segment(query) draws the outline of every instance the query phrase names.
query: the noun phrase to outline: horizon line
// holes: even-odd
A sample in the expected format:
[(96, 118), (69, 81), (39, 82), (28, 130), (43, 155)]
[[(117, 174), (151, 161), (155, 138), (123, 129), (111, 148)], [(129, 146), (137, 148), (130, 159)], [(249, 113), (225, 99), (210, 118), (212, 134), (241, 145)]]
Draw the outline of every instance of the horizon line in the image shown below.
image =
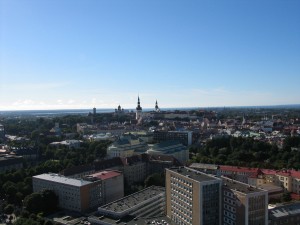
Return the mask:
[[(291, 108), (297, 108), (299, 107), (300, 109), (300, 103), (296, 104), (286, 104), (266, 105), (256, 105), (240, 106), (236, 105), (228, 106), (198, 106), (178, 107), (164, 107), (159, 109), (169, 109), (167, 110), (174, 109), (194, 109), (219, 108), (217, 109), (224, 108), (256, 108), (268, 108), (272, 107)], [(50, 111), (69, 110), (93, 110), (93, 108), (57, 108), (55, 109), (0, 109), (0, 112), (9, 112), (28, 111)], [(99, 108), (95, 107), (96, 109), (103, 110), (114, 110), (117, 108)], [(155, 109), (151, 107), (150, 108), (144, 107), (142, 108), (148, 111), (150, 109)], [(135, 108), (129, 108), (125, 109), (124, 107), (124, 110), (135, 110)]]

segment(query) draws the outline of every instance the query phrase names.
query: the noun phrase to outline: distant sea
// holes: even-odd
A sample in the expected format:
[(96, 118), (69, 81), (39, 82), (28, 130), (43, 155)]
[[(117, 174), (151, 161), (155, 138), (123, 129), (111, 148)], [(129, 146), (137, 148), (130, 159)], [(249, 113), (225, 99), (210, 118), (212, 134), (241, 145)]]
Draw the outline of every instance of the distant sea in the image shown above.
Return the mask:
[[(0, 116), (8, 115), (15, 116), (41, 116), (39, 117), (48, 116), (69, 115), (69, 114), (78, 115), (85, 115), (92, 111), (92, 109), (59, 109), (55, 110), (18, 110), (4, 111), (0, 111)], [(185, 111), (192, 110), (214, 110), (218, 111), (226, 109), (261, 109), (300, 109), (300, 104), (295, 104), (291, 105), (284, 105), (262, 106), (240, 106), (206, 107), (199, 107), (177, 108), (161, 108), (162, 111), (187, 110)], [(97, 113), (111, 113), (115, 111), (115, 109), (108, 108), (106, 109), (97, 109)], [(142, 110), (148, 112), (153, 110), (153, 108), (145, 108)], [(124, 109), (127, 111), (135, 111), (135, 109)]]

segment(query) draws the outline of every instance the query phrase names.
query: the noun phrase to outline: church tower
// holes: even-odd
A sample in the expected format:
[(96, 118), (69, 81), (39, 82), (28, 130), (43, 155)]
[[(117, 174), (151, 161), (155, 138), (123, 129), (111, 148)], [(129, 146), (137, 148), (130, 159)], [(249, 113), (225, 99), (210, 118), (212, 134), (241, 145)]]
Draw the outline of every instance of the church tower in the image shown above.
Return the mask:
[(157, 100), (156, 99), (155, 107), (155, 111), (157, 112), (161, 111), (160, 110), (158, 106)]
[(138, 120), (142, 118), (142, 107), (140, 105), (140, 99), (138, 95), (138, 100), (136, 110), (136, 120)]

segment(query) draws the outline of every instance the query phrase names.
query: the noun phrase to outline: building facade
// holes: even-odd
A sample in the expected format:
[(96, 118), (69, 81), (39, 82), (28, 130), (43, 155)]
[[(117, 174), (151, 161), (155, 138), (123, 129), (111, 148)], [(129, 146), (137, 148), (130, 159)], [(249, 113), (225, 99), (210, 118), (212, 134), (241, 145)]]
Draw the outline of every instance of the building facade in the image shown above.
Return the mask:
[(222, 177), (223, 182), (222, 189), (222, 225), (268, 225), (268, 192), (264, 190), (256, 188), (246, 184), (228, 178)]
[(191, 131), (154, 131), (153, 134), (153, 140), (156, 142), (160, 142), (174, 140), (181, 141), (179, 142), (186, 146), (190, 146), (192, 143), (192, 136), (193, 132)]
[(102, 181), (102, 186), (101, 190), (102, 194), (102, 200), (101, 204), (107, 204), (114, 201), (124, 197), (124, 180), (123, 173), (119, 172), (120, 171), (108, 170), (104, 170), (106, 171), (101, 171), (90, 175), (87, 177), (98, 179)]
[(53, 190), (59, 199), (59, 207), (63, 209), (80, 212), (84, 212), (90, 209), (98, 207), (102, 202), (102, 188), (101, 180), (89, 181), (88, 180), (69, 178), (57, 174), (49, 173), (47, 174), (43, 174), (32, 177), (33, 191), (38, 192), (46, 189)]
[(200, 172), (186, 167), (174, 168), (166, 169), (166, 214), (174, 223), (179, 224), (221, 225), (221, 186), (222, 180), (220, 179)]

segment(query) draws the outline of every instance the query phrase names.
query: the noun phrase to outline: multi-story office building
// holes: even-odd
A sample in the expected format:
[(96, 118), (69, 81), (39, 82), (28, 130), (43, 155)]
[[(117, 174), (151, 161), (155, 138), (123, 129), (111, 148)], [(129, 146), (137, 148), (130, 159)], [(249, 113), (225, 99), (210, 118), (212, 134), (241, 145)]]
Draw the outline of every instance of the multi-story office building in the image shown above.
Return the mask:
[(185, 225), (191, 224), (210, 225), (221, 225), (221, 188), (222, 180), (220, 179), (186, 167), (174, 168), (166, 169), (166, 214), (174, 223)]
[(100, 172), (89, 175), (88, 177), (98, 179), (102, 181), (102, 189), (101, 187), (102, 195), (102, 203), (100, 204), (106, 204), (124, 197), (124, 180), (123, 173), (122, 173), (118, 171), (110, 170), (106, 170)]
[(222, 225), (268, 225), (268, 192), (264, 190), (253, 187), (244, 183), (233, 180), (228, 178), (222, 177), (223, 182), (222, 189)]
[(154, 131), (153, 134), (153, 140), (156, 142), (161, 142), (171, 140), (177, 140), (181, 143), (186, 146), (190, 146), (192, 143), (192, 131)]
[(97, 180), (91, 181), (86, 180), (69, 178), (55, 174), (49, 173), (47, 174), (43, 174), (32, 177), (33, 191), (38, 192), (46, 189), (53, 190), (59, 198), (59, 207), (65, 209), (74, 211), (83, 212), (101, 205), (102, 201), (101, 191), (101, 180)]

